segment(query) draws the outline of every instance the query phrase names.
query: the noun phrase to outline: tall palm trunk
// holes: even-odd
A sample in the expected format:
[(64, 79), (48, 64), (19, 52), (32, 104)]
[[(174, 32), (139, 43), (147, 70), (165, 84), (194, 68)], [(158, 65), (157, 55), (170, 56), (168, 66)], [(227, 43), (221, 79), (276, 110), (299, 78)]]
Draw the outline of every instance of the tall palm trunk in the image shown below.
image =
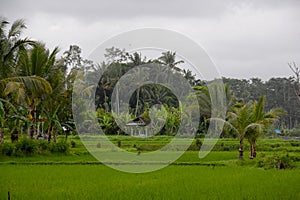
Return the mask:
[(249, 158), (252, 159), (254, 158), (253, 153), (254, 155), (253, 151), (254, 153), (253, 148), (253, 144), (254, 143), (250, 142), (250, 153)]
[(140, 88), (137, 89), (136, 103), (135, 117), (139, 116), (138, 115), (139, 99), (140, 93)]
[(250, 153), (249, 158), (252, 159), (256, 157), (256, 140), (249, 140), (250, 146)]
[(51, 135), (52, 129), (52, 125), (50, 125), (48, 129), (48, 143), (52, 142), (51, 141)]
[(54, 131), (53, 134), (53, 142), (56, 143), (57, 139), (57, 131)]
[(29, 115), (32, 117), (31, 121), (32, 123), (29, 130), (29, 135), (27, 135), (31, 138), (33, 138), (36, 134), (36, 110), (35, 106), (32, 104), (30, 107)]
[(254, 141), (253, 144), (253, 158), (256, 158), (256, 141)]
[(1, 134), (0, 143), (2, 144), (4, 141), (4, 126), (2, 126), (0, 130)]
[(243, 159), (243, 151), (244, 153), (243, 146), (243, 139), (240, 139), (239, 153), (239, 159)]
[(116, 105), (116, 110), (118, 116), (119, 114), (120, 107), (119, 92), (119, 88), (117, 83), (116, 86), (116, 102), (117, 100)]

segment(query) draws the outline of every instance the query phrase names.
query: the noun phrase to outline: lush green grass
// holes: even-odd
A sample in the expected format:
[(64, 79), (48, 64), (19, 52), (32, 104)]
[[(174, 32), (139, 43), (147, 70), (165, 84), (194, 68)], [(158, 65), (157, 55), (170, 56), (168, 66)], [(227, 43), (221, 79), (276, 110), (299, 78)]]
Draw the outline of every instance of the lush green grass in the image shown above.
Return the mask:
[(0, 199), (6, 199), (8, 190), (10, 191), (12, 199), (300, 199), (299, 185), (300, 181), (300, 175), (299, 171), (289, 170), (263, 170), (254, 168), (236, 167), (215, 167), (193, 166), (170, 166), (162, 170), (146, 174), (129, 174), (116, 171), (102, 165), (1, 165), (0, 188)]
[[(187, 151), (172, 165), (155, 172), (144, 174), (129, 174), (113, 170), (103, 165), (90, 155), (77, 136), (69, 138), (69, 143), (72, 139), (76, 144), (75, 148), (71, 148), (67, 154), (60, 154), (34, 155), (22, 157), (16, 157), (0, 156), (0, 199), (6, 199), (9, 190), (13, 199), (300, 199), (300, 143), (292, 141), (272, 140), (259, 140), (258, 145), (258, 157), (254, 160), (248, 159), (249, 153), (245, 147), (245, 162), (238, 161), (238, 151), (232, 147), (238, 146), (238, 141), (233, 139), (222, 139), (218, 141), (215, 149), (202, 159), (198, 158), (198, 151)], [(266, 170), (256, 167), (256, 161), (263, 156), (271, 157), (275, 154), (287, 154), (298, 159), (295, 170)], [(120, 136), (111, 136), (110, 139), (115, 143), (121, 139), (123, 149), (133, 150), (132, 145), (146, 146), (150, 144), (157, 146), (162, 146), (169, 142), (170, 137), (159, 137), (151, 139), (135, 138)]]

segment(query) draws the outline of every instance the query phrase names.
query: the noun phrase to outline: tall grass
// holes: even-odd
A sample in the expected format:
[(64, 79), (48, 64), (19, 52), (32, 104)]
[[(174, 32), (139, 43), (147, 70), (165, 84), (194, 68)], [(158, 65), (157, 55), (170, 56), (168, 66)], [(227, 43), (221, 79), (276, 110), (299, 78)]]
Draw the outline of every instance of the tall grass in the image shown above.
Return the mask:
[(192, 166), (170, 166), (162, 170), (146, 174), (129, 174), (116, 171), (102, 165), (78, 165), (74, 166), (70, 165), (59, 165), (55, 166), (51, 165), (1, 165), (0, 188), (0, 199), (7, 199), (7, 191), (10, 191), (12, 199), (300, 199), (300, 193), (299, 189), (300, 175), (299, 171), (291, 170), (270, 170), (252, 169), (241, 167), (214, 167)]

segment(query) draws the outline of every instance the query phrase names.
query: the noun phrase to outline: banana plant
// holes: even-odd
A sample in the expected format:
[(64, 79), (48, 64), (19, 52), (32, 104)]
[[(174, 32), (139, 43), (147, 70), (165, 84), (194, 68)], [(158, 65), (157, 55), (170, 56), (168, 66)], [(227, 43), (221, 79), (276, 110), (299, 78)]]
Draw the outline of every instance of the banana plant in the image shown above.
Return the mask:
[[(12, 104), (8, 101), (4, 99), (1, 99), (0, 97), (0, 143), (3, 143), (4, 141), (4, 136), (5, 130), (4, 132), (5, 126), (5, 121), (7, 121), (8, 117), (8, 110), (12, 110), (15, 113), (17, 113), (17, 111), (14, 105)], [(5, 107), (6, 105), (6, 109)]]
[(47, 119), (46, 123), (45, 121), (45, 126), (47, 130), (48, 137), (48, 141), (50, 144), (52, 136), (53, 136), (53, 141), (56, 142), (57, 136), (58, 131), (62, 131), (62, 126), (58, 118), (58, 116), (57, 114), (59, 110), (60, 106), (58, 106), (54, 111), (53, 113), (46, 112), (45, 109), (43, 113), (44, 113)]

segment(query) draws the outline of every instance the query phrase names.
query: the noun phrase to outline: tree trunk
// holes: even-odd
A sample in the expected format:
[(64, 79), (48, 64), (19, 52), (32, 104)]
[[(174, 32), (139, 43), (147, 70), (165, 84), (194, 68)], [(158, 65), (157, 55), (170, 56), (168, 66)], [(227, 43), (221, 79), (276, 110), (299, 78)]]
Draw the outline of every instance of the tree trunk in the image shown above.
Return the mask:
[(32, 139), (35, 135), (36, 131), (35, 122), (36, 124), (36, 115), (35, 106), (33, 105), (30, 106), (29, 116), (31, 116), (31, 124), (29, 129), (29, 133), (28, 137)]
[(68, 136), (69, 132), (67, 129), (65, 132), (66, 139), (65, 137), (66, 141), (68, 140)]
[(52, 142), (51, 141), (51, 135), (52, 129), (51, 131), (52, 127), (51, 125), (48, 129), (48, 143)]
[(137, 94), (136, 98), (137, 98), (136, 104), (135, 117), (137, 117), (138, 113), (139, 102), (140, 88), (137, 89)]
[(119, 115), (120, 105), (119, 95), (119, 91), (118, 84), (116, 84), (116, 102), (117, 100), (116, 105), (116, 109), (117, 115)]
[(57, 139), (57, 133), (58, 132), (54, 131), (53, 138), (53, 142), (56, 143)]
[(239, 159), (243, 159), (243, 139), (240, 139), (239, 153)]
[(256, 158), (256, 143), (254, 141), (253, 146), (253, 157)]
[(254, 154), (254, 147), (253, 142), (250, 142), (250, 154), (249, 158), (252, 159), (255, 157), (253, 156)]
[(4, 143), (4, 126), (0, 128), (2, 129), (0, 130), (1, 134), (0, 142), (1, 144)]

